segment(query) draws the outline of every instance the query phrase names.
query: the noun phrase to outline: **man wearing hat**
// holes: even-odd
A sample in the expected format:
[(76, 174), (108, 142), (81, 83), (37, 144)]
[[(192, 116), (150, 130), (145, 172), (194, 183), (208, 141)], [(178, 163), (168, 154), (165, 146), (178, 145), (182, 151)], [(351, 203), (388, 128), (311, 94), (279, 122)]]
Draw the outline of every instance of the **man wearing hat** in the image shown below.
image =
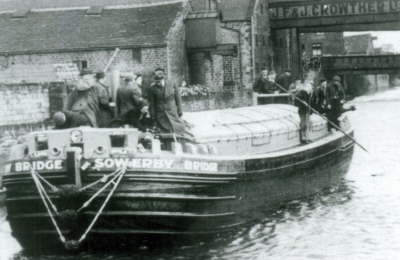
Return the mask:
[[(66, 110), (71, 111), (73, 116), (77, 119), (79, 116), (79, 120), (72, 120), (74, 122), (79, 122), (80, 125), (88, 125), (94, 127), (98, 127), (98, 121), (97, 117), (99, 113), (101, 107), (108, 107), (108, 96), (104, 89), (96, 85), (93, 71), (87, 70), (81, 70), (80, 77), (75, 87), (68, 97), (67, 102)], [(73, 125), (70, 127), (75, 127), (79, 125)]]
[(165, 78), (165, 71), (161, 67), (154, 70), (154, 79), (148, 91), (148, 97), (150, 105), (150, 114), (157, 128), (164, 133), (173, 133), (183, 137), (192, 138), (192, 135), (187, 131), (185, 123), (180, 118), (183, 114), (182, 110), (180, 93), (175, 83)]
[[(343, 109), (342, 107), (345, 101), (345, 92), (343, 87), (341, 83), (341, 78), (337, 75), (332, 78), (332, 82), (327, 86), (326, 93), (327, 116), (328, 120), (337, 126), (339, 126), (339, 122), (338, 119), (342, 113)], [(331, 124), (328, 124), (328, 130), (331, 131), (331, 129), (335, 127)]]
[(136, 128), (143, 130), (140, 121), (142, 114), (146, 113), (148, 108), (147, 103), (142, 97), (142, 92), (140, 88), (134, 80), (132, 76), (128, 76), (124, 78), (124, 83), (117, 91), (117, 97), (116, 102), (118, 118), (125, 124), (130, 125)]
[[(113, 118), (113, 111), (111, 107), (109, 106), (100, 106), (100, 110), (98, 116), (97, 114), (98, 122), (98, 126), (101, 127), (109, 127)], [(97, 87), (101, 89), (102, 92), (106, 95), (107, 95), (108, 101), (111, 102), (111, 97), (109, 87), (104, 83), (105, 77), (105, 73), (101, 71), (99, 71), (95, 74), (95, 78), (96, 82), (95, 83)]]

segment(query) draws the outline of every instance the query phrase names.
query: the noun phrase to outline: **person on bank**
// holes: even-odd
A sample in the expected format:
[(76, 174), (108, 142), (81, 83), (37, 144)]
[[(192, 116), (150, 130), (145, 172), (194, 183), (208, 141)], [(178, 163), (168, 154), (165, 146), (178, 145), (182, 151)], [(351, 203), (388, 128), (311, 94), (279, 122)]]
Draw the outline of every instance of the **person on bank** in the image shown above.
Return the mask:
[(54, 117), (53, 117), (56, 129), (60, 129), (83, 126), (87, 126), (98, 127), (98, 116), (100, 109), (100, 107), (107, 108), (109, 99), (107, 93), (95, 83), (94, 73), (89, 70), (82, 70), (77, 83), (67, 99), (65, 112), (55, 113)]
[(311, 142), (308, 136), (308, 131), (310, 123), (310, 116), (312, 112), (310, 108), (312, 93), (313, 90), (310, 82), (304, 81), (296, 80), (296, 87), (294, 90), (295, 99), (294, 104), (298, 109), (298, 112), (300, 120), (300, 141), (303, 145)]
[(262, 94), (272, 94), (280, 90), (279, 89), (276, 85), (275, 80), (275, 78), (273, 77), (273, 73), (269, 73), (268, 69), (263, 69), (261, 72), (259, 77), (254, 84), (253, 89), (256, 92)]
[(326, 104), (327, 112), (326, 112), (328, 120), (334, 124), (329, 123), (328, 126), (328, 130), (331, 131), (331, 130), (336, 128), (335, 125), (339, 127), (339, 121), (338, 119), (344, 110), (343, 109), (343, 105), (345, 101), (345, 91), (342, 84), (341, 85), (341, 80), (340, 76), (335, 76), (333, 77), (331, 82), (327, 85), (326, 94)]
[(148, 113), (148, 104), (146, 100), (142, 96), (142, 92), (138, 84), (134, 81), (132, 76), (127, 76), (124, 81), (124, 85), (117, 90), (117, 96), (116, 100), (117, 114), (123, 125), (129, 125), (138, 129), (143, 130), (143, 128), (140, 122), (142, 115)]
[(275, 81), (279, 86), (280, 87), (287, 91), (289, 90), (289, 88), (293, 81), (293, 78), (290, 70), (288, 69), (286, 69), (283, 73), (279, 74), (276, 78)]
[(174, 134), (182, 138), (192, 139), (193, 135), (188, 130), (183, 120), (181, 120), (182, 112), (181, 96), (175, 83), (165, 78), (165, 71), (161, 67), (154, 70), (154, 78), (148, 90), (148, 99), (150, 106), (150, 114), (156, 127), (162, 133), (169, 133)]

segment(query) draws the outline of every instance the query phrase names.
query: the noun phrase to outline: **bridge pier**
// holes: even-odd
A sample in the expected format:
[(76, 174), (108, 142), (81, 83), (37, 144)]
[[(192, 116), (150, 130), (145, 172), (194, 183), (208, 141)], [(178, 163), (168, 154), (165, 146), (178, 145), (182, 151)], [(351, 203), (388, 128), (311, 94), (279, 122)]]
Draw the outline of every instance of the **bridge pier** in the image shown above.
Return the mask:
[(301, 47), (300, 40), (300, 36), (299, 29), (295, 28), (288, 29), (279, 29), (273, 30), (271, 36), (273, 43), (274, 62), (275, 68), (279, 73), (289, 68), (292, 72), (292, 75), (296, 78), (300, 78), (302, 73)]
[(396, 87), (394, 86), (399, 86), (400, 84), (399, 73), (393, 73), (389, 74), (389, 88)]

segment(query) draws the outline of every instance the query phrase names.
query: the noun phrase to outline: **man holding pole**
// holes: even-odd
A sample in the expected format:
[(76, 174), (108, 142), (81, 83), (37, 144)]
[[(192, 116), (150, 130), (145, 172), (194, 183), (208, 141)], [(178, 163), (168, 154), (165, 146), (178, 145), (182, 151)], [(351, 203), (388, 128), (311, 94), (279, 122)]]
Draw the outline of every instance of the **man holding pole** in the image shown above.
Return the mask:
[(326, 93), (327, 115), (328, 121), (329, 119), (328, 130), (330, 131), (336, 128), (336, 126), (339, 126), (339, 122), (338, 118), (339, 118), (343, 111), (342, 107), (345, 101), (345, 92), (341, 83), (341, 77), (336, 75), (332, 78), (332, 82), (327, 86)]

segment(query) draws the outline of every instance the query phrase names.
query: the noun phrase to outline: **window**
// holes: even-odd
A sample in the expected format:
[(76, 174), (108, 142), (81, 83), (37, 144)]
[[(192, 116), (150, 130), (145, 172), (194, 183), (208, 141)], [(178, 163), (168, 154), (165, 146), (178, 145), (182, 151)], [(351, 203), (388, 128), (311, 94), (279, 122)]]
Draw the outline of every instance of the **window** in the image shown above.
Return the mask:
[(313, 45), (312, 43), (312, 56), (314, 57), (318, 57), (322, 56), (322, 44), (318, 43), (314, 43)]
[(231, 56), (223, 56), (223, 80), (224, 86), (229, 86), (234, 85), (234, 74), (233, 61), (233, 57)]
[(75, 63), (80, 71), (84, 69), (87, 69), (88, 68), (88, 64), (86, 60), (77, 60), (72, 62)]
[(91, 16), (101, 16), (101, 14), (103, 11), (103, 7), (101, 6), (92, 6), (86, 11), (86, 15)]
[(142, 60), (141, 49), (139, 48), (135, 49), (132, 49), (132, 58), (135, 63), (142, 63)]

